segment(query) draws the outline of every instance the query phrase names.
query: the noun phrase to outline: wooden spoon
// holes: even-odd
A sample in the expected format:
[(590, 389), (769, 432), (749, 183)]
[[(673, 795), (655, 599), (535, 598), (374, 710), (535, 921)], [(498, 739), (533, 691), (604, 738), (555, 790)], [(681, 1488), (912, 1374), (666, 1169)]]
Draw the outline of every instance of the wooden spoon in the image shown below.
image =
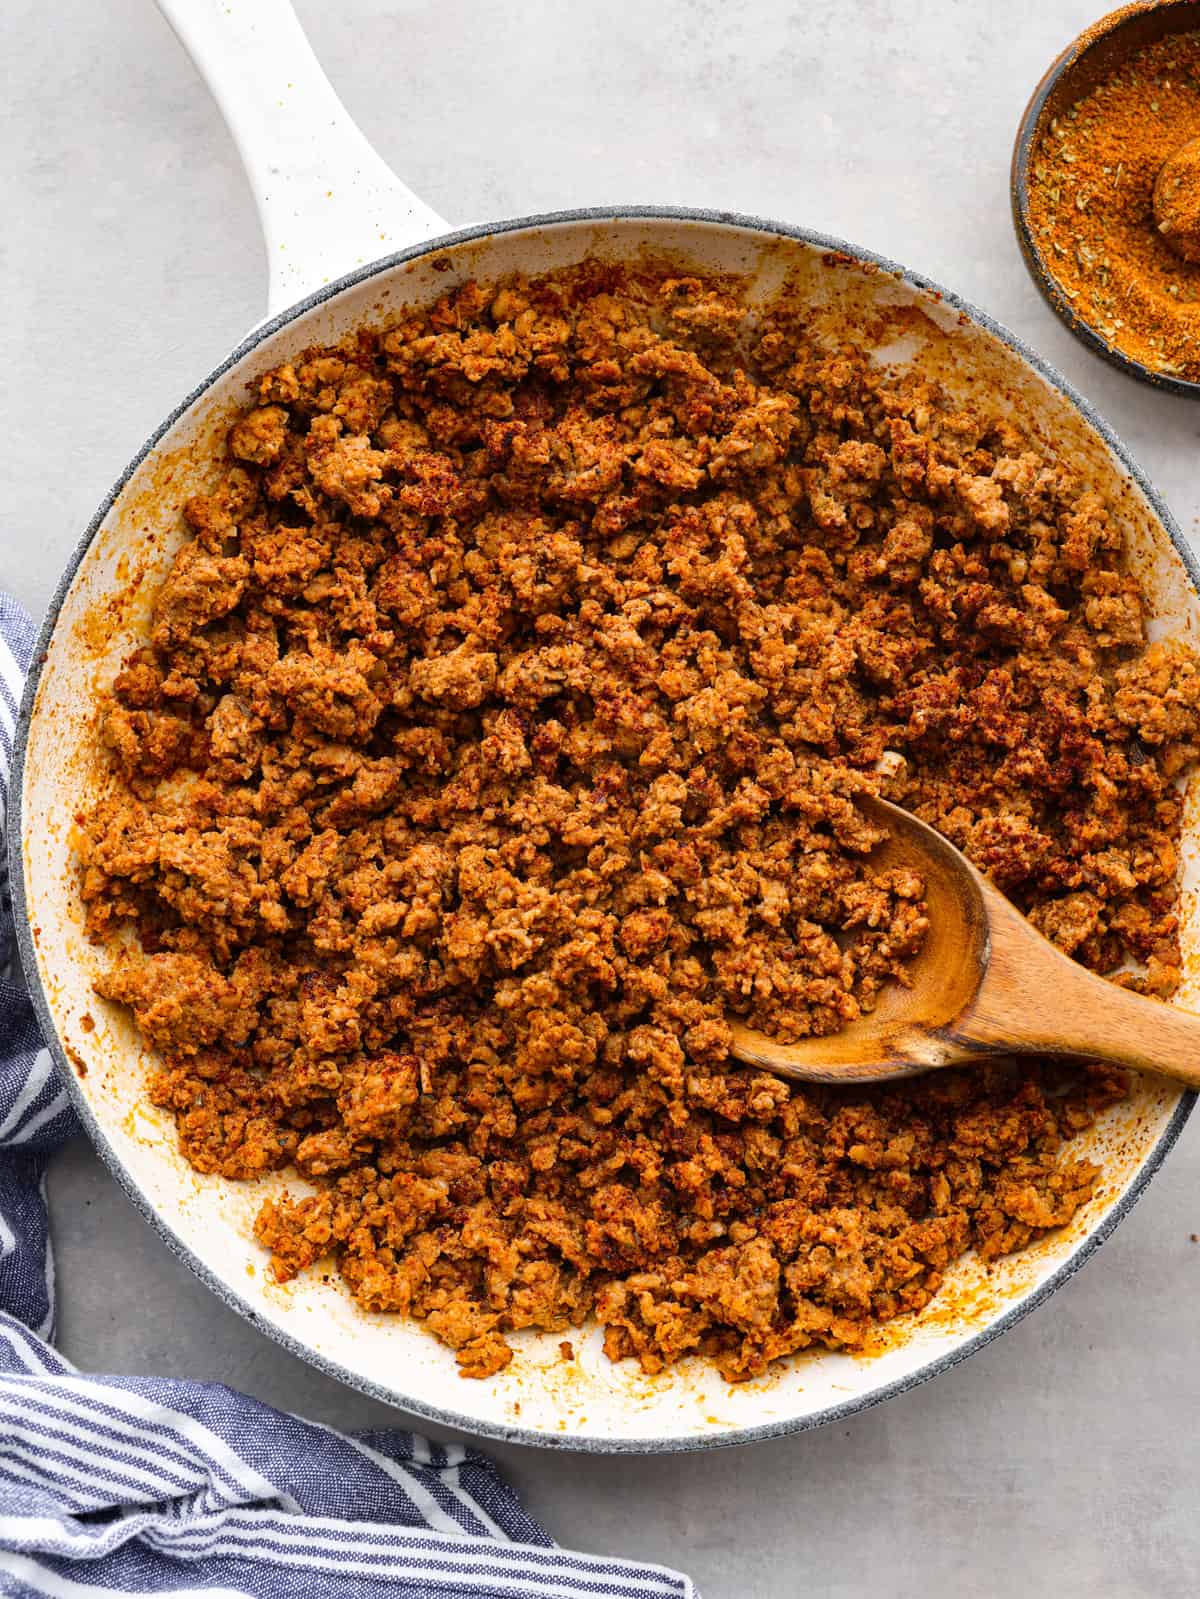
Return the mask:
[(923, 876), (930, 926), (923, 946), (908, 968), (912, 987), (893, 981), (881, 992), (875, 1009), (834, 1034), (785, 1045), (734, 1021), (732, 1053), (741, 1060), (789, 1078), (837, 1083), (883, 1081), (997, 1056), (1038, 1055), (1091, 1059), (1162, 1074), (1200, 1088), (1200, 1017), (1122, 989), (1080, 965), (1047, 941), (955, 847), (930, 826), (895, 805), (869, 795), (857, 800), (868, 816), (888, 829), (888, 838), (872, 853), (872, 863), (885, 868), (906, 866)]

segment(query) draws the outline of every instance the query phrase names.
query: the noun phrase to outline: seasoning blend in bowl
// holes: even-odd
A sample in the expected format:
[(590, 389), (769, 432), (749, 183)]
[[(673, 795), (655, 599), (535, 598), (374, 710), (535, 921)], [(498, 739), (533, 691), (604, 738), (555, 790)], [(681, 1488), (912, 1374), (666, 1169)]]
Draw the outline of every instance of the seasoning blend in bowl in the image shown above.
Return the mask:
[[(1025, 114), (1014, 161), (1014, 205), (1019, 238), (1037, 285), (1076, 333), (1126, 370), (1177, 392), (1200, 394), (1200, 4), (1126, 10), (1096, 25), (1053, 68)], [(1176, 29), (1145, 40), (1166, 25)]]

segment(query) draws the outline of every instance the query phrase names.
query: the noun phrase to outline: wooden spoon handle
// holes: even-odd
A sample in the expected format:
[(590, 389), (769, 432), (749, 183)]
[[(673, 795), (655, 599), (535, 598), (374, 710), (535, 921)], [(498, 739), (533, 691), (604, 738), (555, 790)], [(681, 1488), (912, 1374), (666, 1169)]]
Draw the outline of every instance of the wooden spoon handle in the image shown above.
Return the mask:
[(991, 945), (986, 972), (972, 1003), (949, 1030), (959, 1047), (999, 1052), (1041, 1053), (1091, 1058), (1145, 1071), (1159, 1072), (1194, 1088), (1200, 1088), (1200, 1017), (1119, 987), (1078, 964), (1044, 938), (991, 885), (981, 880), (988, 911)]

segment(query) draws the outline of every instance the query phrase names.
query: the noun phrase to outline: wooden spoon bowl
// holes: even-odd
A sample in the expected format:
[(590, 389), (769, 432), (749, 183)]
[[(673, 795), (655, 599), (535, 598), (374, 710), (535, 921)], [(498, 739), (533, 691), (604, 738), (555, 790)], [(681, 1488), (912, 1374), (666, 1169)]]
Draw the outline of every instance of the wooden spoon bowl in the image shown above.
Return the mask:
[(884, 1081), (999, 1056), (1040, 1055), (1095, 1060), (1159, 1073), (1200, 1088), (1200, 1017), (1124, 989), (1075, 962), (1049, 941), (941, 834), (903, 809), (873, 796), (860, 796), (861, 808), (888, 830), (888, 838), (871, 853), (872, 866), (910, 868), (924, 877), (930, 927), (923, 946), (908, 968), (909, 986), (894, 981), (884, 989), (875, 1008), (835, 1034), (783, 1044), (734, 1021), (732, 1053), (743, 1061), (790, 1078), (834, 1083)]

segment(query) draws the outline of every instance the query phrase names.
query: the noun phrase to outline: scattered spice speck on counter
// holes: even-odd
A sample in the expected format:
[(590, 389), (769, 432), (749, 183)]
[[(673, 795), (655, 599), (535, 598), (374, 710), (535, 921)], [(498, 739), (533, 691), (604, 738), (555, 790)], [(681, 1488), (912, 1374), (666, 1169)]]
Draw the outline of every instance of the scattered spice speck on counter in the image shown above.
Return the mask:
[(1038, 133), (1030, 164), (1028, 223), (1045, 267), (1075, 312), (1115, 349), (1158, 373), (1200, 381), (1200, 34), (1172, 35), (1134, 54), (1066, 112), (1049, 120)]

